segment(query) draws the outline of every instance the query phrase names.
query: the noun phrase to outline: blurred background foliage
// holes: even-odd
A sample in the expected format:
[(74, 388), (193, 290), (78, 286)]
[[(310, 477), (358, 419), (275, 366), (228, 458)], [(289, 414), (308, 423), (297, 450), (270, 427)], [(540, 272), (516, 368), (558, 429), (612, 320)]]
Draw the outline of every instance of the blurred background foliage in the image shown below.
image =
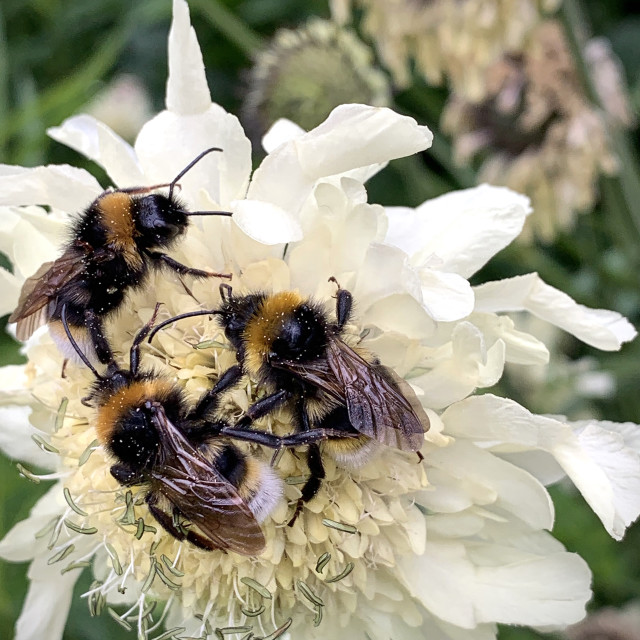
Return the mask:
[[(368, 17), (375, 10), (376, 0), (354, 0), (351, 36), (359, 43), (345, 42), (332, 26), (301, 35), (276, 35), (279, 29), (301, 29), (310, 18), (331, 18), (330, 8), (325, 0), (190, 0), (192, 19), (202, 49), (213, 99), (229, 111), (242, 114), (254, 142), (275, 116), (300, 114), (300, 122), (321, 121), (327, 114), (314, 112), (314, 106), (327, 110), (331, 107), (324, 81), (338, 84), (342, 101), (347, 90), (370, 92), (370, 101), (388, 104), (430, 126), (436, 135), (434, 147), (420, 157), (398, 160), (368, 184), (370, 201), (414, 207), (429, 197), (475, 184), (491, 151), (486, 147), (464, 164), (456, 163), (456, 132), (442, 133), (441, 118), (459, 88), (447, 77), (436, 87), (413, 60), (408, 60), (403, 79), (384, 66)], [(166, 73), (166, 44), (171, 12), (170, 0), (65, 2), (61, 0), (2, 0), (0, 7), (0, 162), (29, 166), (61, 162), (86, 167), (107, 187), (107, 177), (83, 158), (46, 137), (46, 129), (72, 114), (89, 110), (131, 138), (140, 120), (163, 108)], [(604, 101), (592, 90), (592, 63), (585, 60), (583, 45), (590, 36), (605, 36), (618, 60), (628, 95), (628, 122), (622, 124), (603, 119), (617, 169), (595, 175), (592, 199), (572, 221), (542, 238), (537, 234), (502, 251), (474, 280), (478, 282), (534, 271), (585, 305), (620, 310), (638, 327), (640, 318), (640, 198), (637, 125), (640, 114), (640, 7), (636, 1), (564, 0), (557, 11), (585, 103), (601, 114)], [(637, 391), (640, 341), (625, 346), (620, 353), (602, 353), (562, 335), (547, 335), (555, 354), (545, 372), (510, 371), (496, 392), (508, 394), (535, 412), (563, 413), (575, 419), (593, 416), (640, 423), (640, 395)], [(582, 554), (594, 572), (592, 610), (629, 603), (640, 596), (640, 526), (631, 527), (622, 543), (612, 541), (578, 494), (562, 486), (551, 489), (558, 513), (554, 533), (570, 549)], [(47, 483), (34, 485), (18, 475), (14, 462), (0, 455), (0, 537), (25, 516)], [(0, 635), (9, 638), (26, 592), (26, 565), (0, 564)], [(131, 638), (107, 618), (89, 620), (86, 600), (76, 597), (64, 639)], [(319, 49), (310, 56), (323, 67), (322, 49), (341, 53), (330, 72), (315, 79), (290, 66), (291, 55), (310, 43)], [(4, 332), (4, 318), (0, 338), (0, 364), (21, 363), (18, 345)], [(500, 636), (505, 640), (536, 638), (541, 634), (525, 629), (503, 628)], [(509, 63), (520, 64), (526, 54), (509, 52)], [(78, 584), (77, 596), (88, 588), (89, 576)], [(290, 78), (297, 85), (289, 97), (286, 83)], [(557, 124), (562, 109), (554, 111), (552, 121)], [(279, 46), (290, 52), (278, 59)], [(261, 51), (267, 53), (252, 71)], [(277, 95), (268, 109), (269, 95)], [(255, 158), (262, 152), (255, 144)]]

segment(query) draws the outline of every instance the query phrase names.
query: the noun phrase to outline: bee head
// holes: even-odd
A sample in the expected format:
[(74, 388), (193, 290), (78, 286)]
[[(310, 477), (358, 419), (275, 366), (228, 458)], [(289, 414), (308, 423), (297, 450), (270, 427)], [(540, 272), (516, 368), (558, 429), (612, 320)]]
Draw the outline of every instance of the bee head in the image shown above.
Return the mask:
[(151, 194), (138, 199), (136, 203), (136, 226), (139, 234), (138, 243), (145, 247), (168, 247), (186, 230), (188, 223), (187, 213), (180, 203), (174, 198), (170, 198), (161, 194)]
[(141, 472), (155, 464), (160, 445), (160, 436), (156, 405), (161, 405), (167, 418), (173, 422), (180, 422), (185, 412), (185, 401), (179, 388), (172, 381), (152, 373), (132, 374), (124, 369), (102, 383), (103, 389), (96, 396), (98, 403), (98, 412), (96, 426), (98, 438), (119, 461), (135, 471)]
[(327, 334), (327, 321), (322, 311), (295, 291), (286, 291), (262, 297), (258, 303), (242, 334), (243, 344), (246, 354), (245, 363), (250, 373), (256, 373), (264, 366), (276, 361), (290, 360), (299, 361), (310, 361), (323, 356), (326, 348)]
[(140, 472), (150, 468), (154, 464), (160, 444), (160, 441), (154, 414), (144, 402), (138, 405), (133, 405), (125, 409), (114, 427), (108, 442), (108, 447), (110, 451), (120, 462), (125, 464), (133, 470)]
[(326, 344), (326, 322), (319, 312), (309, 304), (301, 304), (288, 313), (282, 315), (279, 324), (270, 345), (270, 349), (267, 355), (267, 360), (285, 360), (302, 361), (315, 359), (323, 355)]

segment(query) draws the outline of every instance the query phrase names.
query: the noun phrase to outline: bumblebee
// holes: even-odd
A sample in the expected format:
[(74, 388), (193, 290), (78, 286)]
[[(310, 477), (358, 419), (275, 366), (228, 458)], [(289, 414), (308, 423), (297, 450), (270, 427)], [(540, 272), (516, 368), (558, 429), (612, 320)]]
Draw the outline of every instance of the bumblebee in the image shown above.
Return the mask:
[[(105, 365), (113, 360), (103, 329), (104, 320), (121, 307), (127, 291), (141, 287), (152, 269), (168, 268), (178, 274), (199, 277), (230, 277), (185, 266), (158, 249), (170, 248), (187, 231), (189, 215), (232, 215), (222, 211), (189, 212), (174, 194), (177, 183), (192, 167), (208, 154), (222, 149), (210, 147), (193, 160), (170, 184), (129, 188), (105, 191), (83, 211), (72, 226), (70, 237), (61, 256), (54, 261), (45, 263), (24, 283), (17, 307), (8, 320), (17, 323), (16, 334), (19, 340), (27, 340), (39, 326), (48, 323), (52, 337), (67, 357), (75, 357), (65, 337), (61, 321), (61, 310), (66, 304), (69, 328), (85, 353), (93, 354)], [(150, 192), (169, 186), (168, 195)]]
[(87, 399), (97, 408), (96, 429), (99, 441), (116, 461), (110, 469), (112, 475), (123, 486), (146, 485), (146, 503), (152, 515), (165, 530), (179, 540), (186, 540), (203, 550), (224, 549), (250, 556), (259, 554), (266, 544), (259, 523), (269, 515), (282, 496), (281, 480), (268, 465), (241, 450), (227, 439), (234, 438), (278, 449), (324, 438), (326, 434), (319, 432), (282, 438), (262, 432), (235, 430), (222, 421), (208, 419), (217, 407), (220, 389), (229, 386), (224, 376), (191, 407), (180, 388), (175, 382), (151, 371), (142, 371), (139, 366), (141, 344), (153, 326), (159, 305), (151, 319), (135, 336), (130, 350), (129, 369), (122, 368), (112, 359), (104, 376), (99, 374), (75, 341), (67, 322), (67, 308), (62, 305), (61, 322), (72, 348), (97, 378)]
[[(336, 321), (331, 321), (321, 306), (291, 290), (273, 294), (259, 293), (234, 297), (231, 286), (222, 284), (220, 289), (223, 302), (220, 309), (187, 313), (161, 323), (154, 331), (177, 319), (196, 315), (217, 314), (226, 336), (235, 350), (239, 363), (225, 372), (226, 387), (218, 387), (218, 393), (236, 384), (245, 373), (267, 388), (268, 395), (251, 405), (234, 427), (239, 431), (249, 428), (255, 420), (288, 403), (292, 407), (298, 432), (328, 433), (322, 449), (343, 464), (357, 467), (364, 463), (379, 444), (419, 453), (430, 425), (428, 417), (410, 385), (366, 350), (349, 346), (343, 339), (345, 326), (351, 317), (353, 302), (351, 293), (338, 285), (336, 300)], [(310, 476), (302, 488), (302, 495), (290, 525), (294, 521), (303, 503), (315, 497), (325, 474), (318, 442), (311, 442), (306, 450)]]

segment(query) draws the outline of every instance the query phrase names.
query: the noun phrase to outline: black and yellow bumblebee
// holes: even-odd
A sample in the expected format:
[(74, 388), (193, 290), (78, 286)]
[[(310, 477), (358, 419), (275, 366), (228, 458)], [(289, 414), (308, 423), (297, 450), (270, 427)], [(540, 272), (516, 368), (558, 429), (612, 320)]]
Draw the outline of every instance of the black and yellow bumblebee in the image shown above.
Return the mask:
[[(344, 328), (351, 316), (353, 303), (351, 292), (337, 286), (335, 321), (330, 320), (323, 306), (293, 291), (234, 296), (229, 285), (221, 284), (222, 305), (219, 309), (186, 313), (159, 324), (155, 331), (180, 318), (208, 314), (218, 315), (227, 338), (236, 351), (239, 364), (227, 370), (223, 377), (227, 386), (218, 387), (218, 393), (236, 384), (245, 373), (266, 388), (268, 394), (253, 404), (234, 426), (236, 431), (248, 429), (255, 420), (286, 404), (292, 407), (297, 431), (330, 434), (323, 444), (323, 452), (333, 456), (340, 464), (356, 467), (365, 463), (379, 444), (419, 453), (430, 425), (428, 416), (409, 384), (365, 349), (350, 346), (343, 340)], [(304, 486), (292, 523), (299, 512), (302, 504), (315, 496), (325, 475), (318, 442), (313, 442), (308, 445), (307, 458), (310, 475)]]
[(244, 555), (258, 555), (264, 548), (265, 540), (259, 524), (272, 512), (282, 495), (281, 481), (271, 468), (256, 457), (240, 450), (228, 438), (252, 442), (276, 449), (300, 445), (326, 437), (322, 432), (302, 434), (282, 438), (258, 431), (233, 429), (221, 420), (211, 420), (210, 415), (216, 411), (220, 389), (229, 386), (224, 377), (192, 407), (179, 386), (173, 381), (155, 372), (139, 369), (140, 345), (153, 326), (159, 305), (150, 321), (136, 334), (130, 350), (129, 369), (122, 368), (113, 360), (108, 364), (105, 376), (99, 374), (75, 341), (67, 321), (67, 307), (62, 305), (61, 322), (72, 348), (97, 378), (87, 399), (97, 410), (96, 429), (99, 441), (115, 460), (109, 471), (122, 486), (146, 485), (146, 502), (150, 512), (163, 528), (177, 539), (186, 540), (199, 548), (231, 550)]
[[(66, 305), (69, 327), (86, 354), (94, 355), (105, 365), (113, 359), (103, 328), (105, 318), (120, 308), (128, 291), (141, 287), (152, 268), (169, 268), (178, 274), (199, 277), (230, 277), (185, 266), (158, 249), (171, 247), (188, 228), (189, 215), (232, 215), (225, 211), (189, 212), (174, 194), (178, 181), (207, 154), (221, 149), (213, 147), (197, 156), (170, 184), (105, 191), (87, 207), (72, 225), (70, 236), (60, 257), (44, 264), (24, 283), (17, 307), (8, 320), (17, 323), (16, 334), (18, 339), (25, 340), (40, 326), (48, 323), (52, 337), (67, 357), (75, 357), (67, 341), (60, 321), (62, 307)], [(168, 194), (150, 193), (162, 187), (169, 187)]]

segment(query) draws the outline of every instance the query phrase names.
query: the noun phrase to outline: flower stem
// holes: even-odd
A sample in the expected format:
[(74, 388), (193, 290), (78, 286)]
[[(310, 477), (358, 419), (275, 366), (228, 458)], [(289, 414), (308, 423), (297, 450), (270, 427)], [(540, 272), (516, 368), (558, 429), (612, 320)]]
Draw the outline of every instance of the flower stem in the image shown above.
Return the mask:
[(190, 5), (193, 9), (197, 10), (210, 24), (224, 35), (228, 40), (236, 45), (245, 54), (247, 58), (251, 58), (263, 45), (262, 39), (231, 11), (218, 0), (191, 0)]

